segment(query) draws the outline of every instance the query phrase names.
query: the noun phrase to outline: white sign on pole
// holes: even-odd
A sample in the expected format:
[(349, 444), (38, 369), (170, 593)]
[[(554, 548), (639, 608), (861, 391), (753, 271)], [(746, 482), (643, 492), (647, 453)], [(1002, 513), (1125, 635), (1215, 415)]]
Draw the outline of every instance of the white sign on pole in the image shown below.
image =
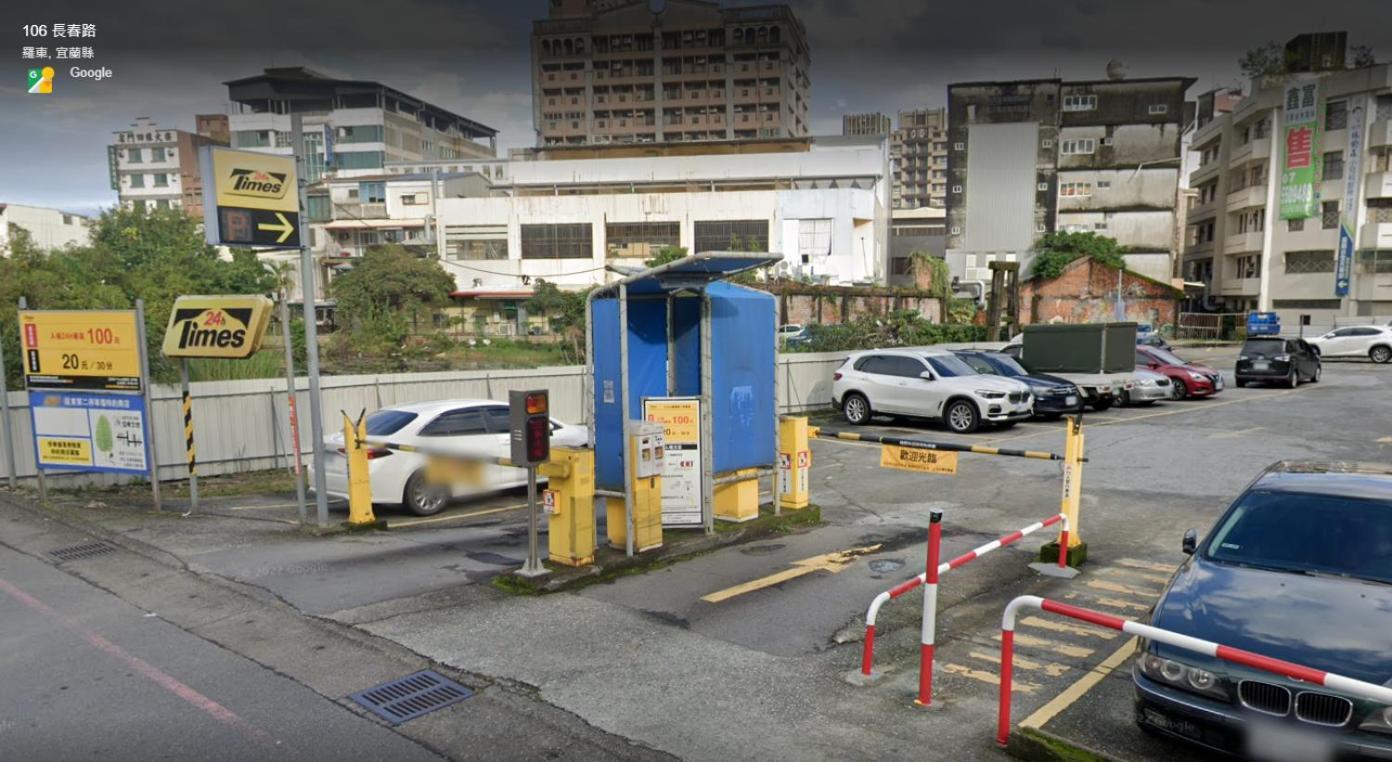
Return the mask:
[(698, 397), (671, 397), (667, 398), (644, 398), (643, 403), (643, 419), (664, 425), (664, 444), (662, 482), (662, 525), (673, 527), (701, 526), (703, 522), (702, 507), (701, 438), (700, 434), (701, 404)]

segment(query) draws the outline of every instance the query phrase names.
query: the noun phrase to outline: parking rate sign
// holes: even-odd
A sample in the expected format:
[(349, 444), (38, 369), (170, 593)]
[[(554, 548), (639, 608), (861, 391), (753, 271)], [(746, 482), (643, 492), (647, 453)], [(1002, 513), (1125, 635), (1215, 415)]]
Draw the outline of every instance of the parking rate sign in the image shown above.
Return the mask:
[(29, 399), (37, 463), (45, 469), (92, 471), (131, 474), (146, 474), (148, 456), (144, 399), (138, 395), (90, 392), (30, 391)]
[(137, 391), (141, 389), (140, 349), (134, 311), (93, 310), (54, 311), (22, 310), (19, 314), (26, 386), (31, 389), (79, 389)]

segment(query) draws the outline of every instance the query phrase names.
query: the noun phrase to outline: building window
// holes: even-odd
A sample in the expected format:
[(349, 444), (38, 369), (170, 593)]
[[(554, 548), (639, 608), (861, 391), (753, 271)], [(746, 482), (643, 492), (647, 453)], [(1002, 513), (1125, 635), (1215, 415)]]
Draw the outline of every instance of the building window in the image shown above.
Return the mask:
[(268, 130), (240, 130), (232, 132), (233, 147), (244, 148), (269, 147), (272, 143), (272, 132)]
[(1100, 190), (1103, 189), (1109, 189), (1111, 186), (1111, 181), (1099, 179), (1096, 183), (1096, 188)]
[(1325, 113), (1325, 124), (1324, 128), (1326, 131), (1341, 130), (1347, 128), (1347, 120), (1348, 114), (1346, 101), (1333, 101), (1326, 104)]
[(1342, 151), (1327, 152), (1323, 155), (1322, 170), (1322, 180), (1328, 181), (1342, 179), (1344, 167), (1344, 159)]
[(1060, 184), (1060, 188), (1059, 195), (1066, 197), (1082, 197), (1091, 196), (1093, 188), (1092, 183), (1082, 182), (1067, 182)]
[(721, 221), (696, 221), (694, 225), (694, 253), (713, 251), (768, 251), (769, 226), (767, 220), (723, 220)]
[(131, 206), (134, 211), (142, 213), (146, 210), (145, 201), (141, 200), (134, 200)]
[(1047, 191), (1049, 186), (1047, 182), (1042, 182), (1037, 184), (1037, 191), (1043, 192)]
[(1305, 220), (1302, 218), (1288, 219), (1287, 222), (1288, 232), (1299, 232), (1304, 230), (1304, 224)]
[(963, 186), (959, 185), (952, 185), (952, 193), (959, 194), (963, 192)]
[(961, 228), (958, 226), (952, 226), (950, 229), (950, 234), (955, 236), (961, 234)]
[(798, 249), (801, 262), (805, 264), (811, 263), (813, 257), (822, 257), (829, 256), (831, 251), (832, 219), (804, 219), (798, 221)]
[(1096, 110), (1097, 106), (1097, 95), (1066, 95), (1063, 99), (1063, 111), (1069, 112), (1086, 111)]
[(1046, 225), (1041, 222), (1040, 223), (1036, 223), (1035, 232), (1039, 234), (1047, 233)]
[(1054, 141), (1051, 139), (1042, 139), (1041, 144), (1042, 148), (1047, 149), (1052, 149)]
[(668, 246), (675, 247), (680, 245), (680, 222), (634, 222), (632, 223), (610, 223), (605, 225), (606, 256), (612, 258), (649, 258), (655, 255), (659, 248)]
[(1285, 253), (1285, 274), (1333, 273), (1335, 262), (1333, 250), (1314, 250), (1312, 251), (1291, 251)]
[(1096, 150), (1096, 138), (1081, 138), (1077, 139), (1062, 140), (1061, 145), (1061, 153), (1065, 155), (1079, 155), (1094, 154)]
[(169, 200), (165, 199), (159, 199), (155, 201), (155, 209), (161, 209), (166, 210), (170, 208), (170, 204)]
[(336, 152), (334, 159), (335, 169), (383, 169), (383, 151), (353, 151), (351, 152)]
[(126, 148), (126, 155), (128, 163), (141, 163), (143, 159), (142, 158), (143, 151), (139, 148)]
[(1261, 256), (1258, 254), (1251, 254), (1238, 257), (1234, 260), (1235, 267), (1235, 277), (1239, 279), (1250, 279), (1260, 277), (1260, 272)]
[(168, 175), (165, 173), (156, 173), (152, 175), (153, 181), (153, 187), (168, 187)]
[(954, 145), (954, 150), (961, 151), (965, 150), (965, 143), (961, 142), (955, 142)]
[(1164, 115), (1168, 113), (1168, 104), (1152, 104), (1148, 106), (1148, 115)]
[(1323, 201), (1321, 219), (1323, 229), (1336, 229), (1339, 225), (1340, 219), (1339, 201)]
[(138, 173), (129, 175), (129, 188), (145, 188), (144, 179), (144, 175)]
[(385, 203), (385, 182), (360, 182), (358, 198), (363, 203)]
[(425, 205), (429, 203), (429, 194), (403, 194), (401, 197), (401, 203), (406, 206)]
[(166, 160), (165, 149), (162, 147), (151, 147), (151, 155), (150, 162), (162, 162)]
[(444, 230), (445, 247), (447, 258), (457, 260), (508, 260), (507, 225), (465, 225), (463, 226), (446, 226)]
[(592, 238), (592, 225), (588, 223), (574, 224), (530, 224), (521, 226), (521, 258), (526, 259), (588, 259), (593, 257)]

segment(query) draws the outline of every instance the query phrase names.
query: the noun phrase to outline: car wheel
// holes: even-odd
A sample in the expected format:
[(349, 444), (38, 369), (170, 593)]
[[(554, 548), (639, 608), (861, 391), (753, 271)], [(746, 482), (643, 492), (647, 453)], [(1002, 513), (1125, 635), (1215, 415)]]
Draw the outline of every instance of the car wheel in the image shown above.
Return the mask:
[(1297, 388), (1300, 382), (1297, 370), (1292, 367), (1285, 381), (1285, 384), (1288, 388), (1293, 389)]
[(1187, 385), (1181, 379), (1172, 379), (1171, 388), (1171, 398), (1177, 401), (1184, 400), (1188, 395)]
[(1091, 404), (1094, 410), (1100, 412), (1110, 409), (1115, 403), (1115, 398), (1109, 397), (1100, 397)]
[(1153, 406), (1156, 401), (1154, 400), (1146, 400), (1141, 402), (1137, 403), (1138, 406), (1147, 407)]
[(1133, 405), (1133, 403), (1129, 390), (1123, 390), (1120, 398), (1119, 405), (1123, 407), (1128, 407)]
[(955, 433), (963, 434), (976, 432), (980, 425), (980, 417), (974, 404), (966, 400), (956, 400), (948, 405), (944, 413), (944, 419), (950, 429)]
[(1317, 383), (1320, 381), (1322, 373), (1322, 365), (1317, 364), (1313, 373), (1310, 379), (1310, 383)]
[(1248, 381), (1244, 379), (1240, 378), (1236, 378), (1234, 383), (1236, 387), (1240, 388), (1247, 387)]
[(423, 470), (412, 475), (405, 488), (403, 498), (403, 504), (409, 512), (417, 516), (428, 516), (436, 514), (443, 510), (449, 501), (449, 494), (447, 488), (427, 484)]
[(1384, 364), (1392, 360), (1392, 348), (1384, 346), (1376, 346), (1369, 350), (1369, 357), (1375, 363)]
[(869, 423), (871, 418), (871, 408), (865, 396), (858, 393), (847, 394), (843, 402), (843, 413), (847, 421), (854, 425), (864, 425)]

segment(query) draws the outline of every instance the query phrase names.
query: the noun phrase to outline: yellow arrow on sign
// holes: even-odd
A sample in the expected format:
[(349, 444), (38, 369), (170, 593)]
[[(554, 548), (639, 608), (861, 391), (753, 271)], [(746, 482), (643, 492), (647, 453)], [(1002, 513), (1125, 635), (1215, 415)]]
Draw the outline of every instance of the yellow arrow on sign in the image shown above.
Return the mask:
[(835, 573), (842, 570), (853, 561), (855, 557), (872, 553), (880, 549), (882, 545), (876, 545), (833, 552), (792, 562), (792, 568), (703, 596), (701, 600), (710, 603), (718, 603), (749, 592), (773, 586), (820, 570)]
[(279, 243), (284, 243), (295, 230), (294, 225), (280, 212), (275, 212), (275, 216), (279, 220), (279, 224), (261, 223), (258, 224), (258, 229), (273, 232), (279, 231), (280, 235), (276, 242)]

